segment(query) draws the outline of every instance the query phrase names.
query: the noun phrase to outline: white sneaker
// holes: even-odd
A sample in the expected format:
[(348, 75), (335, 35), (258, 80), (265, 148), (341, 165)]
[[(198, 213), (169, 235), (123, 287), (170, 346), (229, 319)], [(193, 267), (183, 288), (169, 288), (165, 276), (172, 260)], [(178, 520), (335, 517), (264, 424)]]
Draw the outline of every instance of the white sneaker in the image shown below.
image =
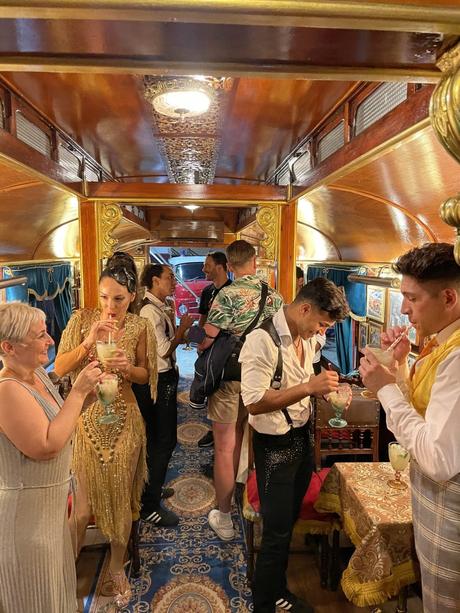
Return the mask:
[(223, 520), (221, 513), (218, 509), (214, 509), (209, 512), (208, 517), (208, 521), (210, 526), (219, 537), (220, 538), (225, 541), (228, 541), (233, 539), (235, 535), (233, 524), (231, 520), (227, 521)]

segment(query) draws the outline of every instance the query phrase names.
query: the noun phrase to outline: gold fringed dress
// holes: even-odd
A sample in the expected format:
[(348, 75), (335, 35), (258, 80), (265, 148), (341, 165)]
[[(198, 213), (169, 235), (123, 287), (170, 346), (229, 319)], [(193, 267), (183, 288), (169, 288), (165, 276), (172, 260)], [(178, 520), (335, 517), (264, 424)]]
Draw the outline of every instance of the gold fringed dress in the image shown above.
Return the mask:
[[(77, 498), (79, 475), (84, 479), (89, 503), (98, 527), (111, 542), (123, 542), (126, 518), (135, 519), (139, 517), (141, 495), (147, 476), (145, 426), (129, 382), (119, 375), (119, 393), (113, 405), (121, 420), (113, 424), (99, 424), (98, 419), (104, 412), (104, 408), (97, 402), (91, 405), (83, 412), (78, 421), (74, 443), (73, 468), (77, 477)], [(95, 346), (87, 355), (81, 343), (88, 336), (92, 324), (100, 319), (101, 314), (99, 310), (82, 309), (72, 316), (61, 338), (56, 364), (57, 374), (70, 372), (72, 383), (81, 371), (90, 361), (90, 355), (95, 353)], [(141, 335), (145, 330), (149, 375), (149, 382), (152, 394), (156, 394), (157, 376), (156, 341), (153, 329), (146, 319), (127, 312), (124, 331), (117, 343), (117, 347), (124, 350), (131, 364), (136, 365), (136, 349)]]

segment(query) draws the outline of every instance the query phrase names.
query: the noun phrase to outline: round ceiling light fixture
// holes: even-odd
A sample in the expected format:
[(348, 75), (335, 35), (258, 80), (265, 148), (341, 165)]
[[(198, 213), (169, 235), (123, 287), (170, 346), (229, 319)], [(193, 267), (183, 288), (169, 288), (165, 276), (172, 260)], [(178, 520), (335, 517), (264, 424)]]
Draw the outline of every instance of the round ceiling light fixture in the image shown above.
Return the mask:
[(147, 76), (145, 80), (146, 96), (151, 103), (155, 111), (160, 114), (165, 116), (182, 120), (199, 116), (207, 112), (215, 98), (215, 91), (206, 81), (189, 78), (163, 79), (149, 80)]

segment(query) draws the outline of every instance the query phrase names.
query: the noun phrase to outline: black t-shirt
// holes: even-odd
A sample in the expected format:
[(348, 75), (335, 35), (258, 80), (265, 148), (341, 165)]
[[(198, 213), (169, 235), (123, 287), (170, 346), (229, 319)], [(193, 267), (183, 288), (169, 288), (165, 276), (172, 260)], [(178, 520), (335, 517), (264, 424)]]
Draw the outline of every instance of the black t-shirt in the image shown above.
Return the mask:
[(226, 283), (222, 287), (218, 288), (212, 283), (204, 288), (201, 294), (199, 307), (198, 312), (202, 315), (208, 315), (210, 309), (213, 301), (215, 297), (222, 288), (227, 286), (232, 283), (231, 279), (227, 279)]

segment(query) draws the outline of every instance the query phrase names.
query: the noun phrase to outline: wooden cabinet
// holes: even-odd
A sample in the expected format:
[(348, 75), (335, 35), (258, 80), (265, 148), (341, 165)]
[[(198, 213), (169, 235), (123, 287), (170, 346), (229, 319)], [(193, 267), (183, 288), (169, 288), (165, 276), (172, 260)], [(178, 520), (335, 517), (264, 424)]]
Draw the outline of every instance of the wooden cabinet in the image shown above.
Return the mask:
[(327, 421), (334, 416), (334, 411), (329, 403), (322, 398), (316, 399), (314, 420), (315, 428), (315, 459), (316, 469), (321, 470), (321, 457), (332, 455), (372, 455), (373, 462), (379, 460), (379, 436), (380, 404), (377, 399), (364, 397), (362, 388), (353, 387), (353, 399), (344, 417), (349, 424), (343, 428), (332, 428)]

